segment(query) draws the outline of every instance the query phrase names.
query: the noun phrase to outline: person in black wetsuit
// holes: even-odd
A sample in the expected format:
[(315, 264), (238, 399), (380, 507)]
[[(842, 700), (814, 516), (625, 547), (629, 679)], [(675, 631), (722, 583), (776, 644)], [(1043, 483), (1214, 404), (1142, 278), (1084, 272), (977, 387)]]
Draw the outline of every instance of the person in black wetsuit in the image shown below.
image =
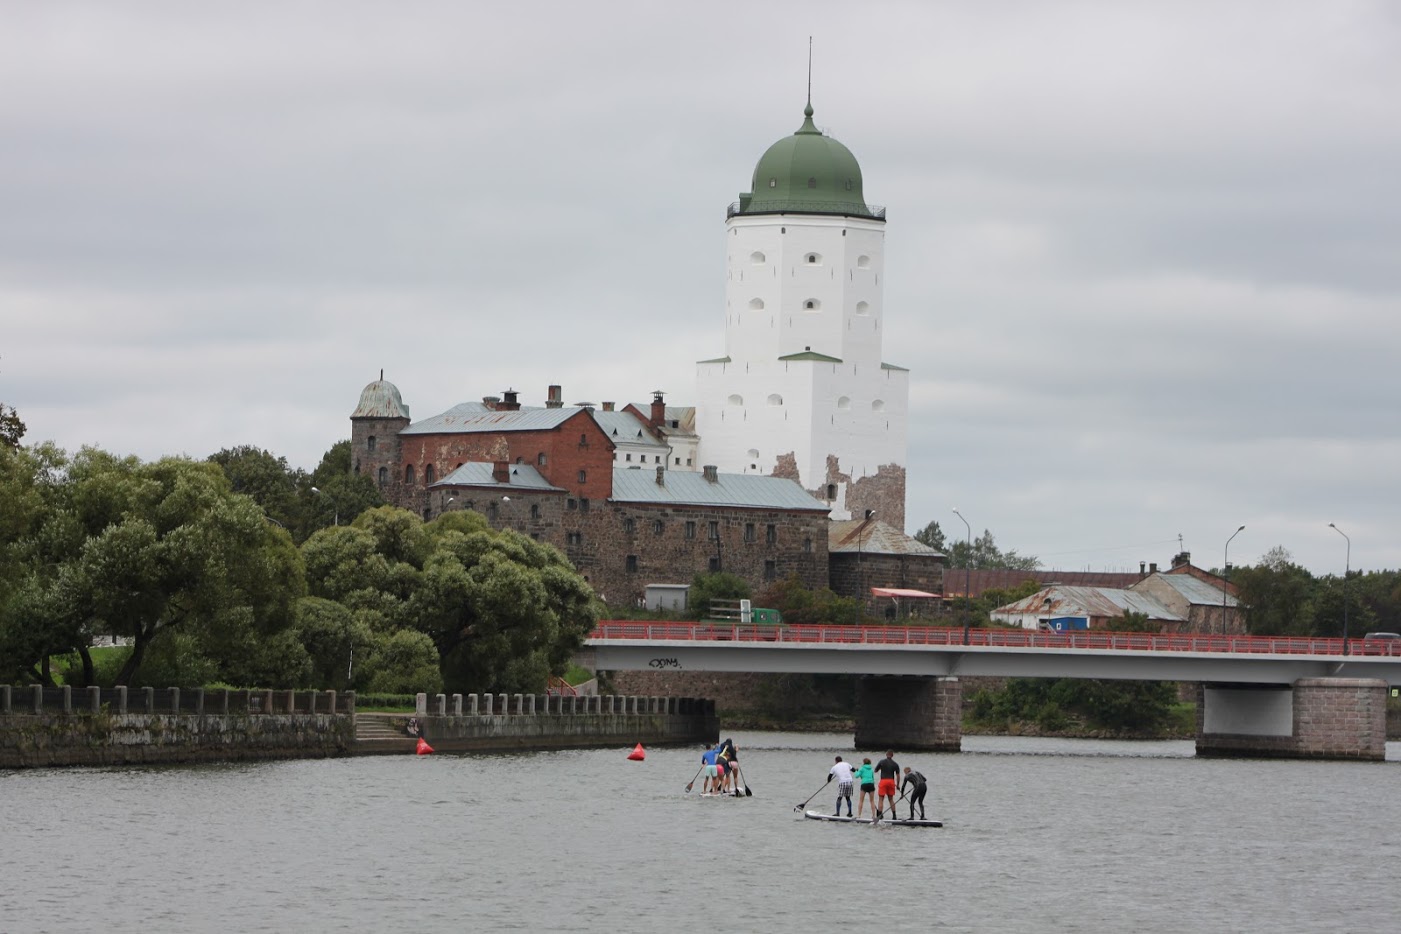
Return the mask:
[(910, 767), (904, 767), (904, 778), (901, 788), (903, 794), (908, 787), (912, 790), (909, 795), (910, 813), (910, 820), (914, 820), (914, 810), (917, 802), (919, 806), (919, 816), (921, 820), (925, 820), (924, 801), (927, 790), (927, 779), (919, 772), (914, 770)]
[(724, 781), (727, 792), (733, 784), (733, 794), (740, 795), (739, 777), (737, 773), (738, 763), (737, 752), (732, 739), (726, 738), (718, 749), (718, 761), (725, 769)]

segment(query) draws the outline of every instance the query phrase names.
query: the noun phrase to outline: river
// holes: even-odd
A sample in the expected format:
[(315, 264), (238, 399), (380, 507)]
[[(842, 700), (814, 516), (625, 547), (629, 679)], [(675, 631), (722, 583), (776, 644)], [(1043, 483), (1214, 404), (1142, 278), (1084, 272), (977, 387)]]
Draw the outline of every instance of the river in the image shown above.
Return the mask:
[(823, 786), (834, 753), (851, 758), (849, 734), (734, 733), (752, 798), (703, 798), (683, 792), (699, 764), (700, 748), (650, 750), (644, 762), (627, 762), (625, 749), (486, 755), (360, 758), (193, 767), (48, 770), (0, 772), (0, 932), (198, 932), (377, 931), (782, 932), (890, 931), (1243, 932), (1385, 931), (1400, 926), (1401, 744), (1389, 743), (1387, 764), (1198, 759), (1191, 744), (965, 736), (962, 755), (896, 755), (931, 778), (928, 811), (947, 822), (941, 830), (832, 825), (800, 819), (793, 807), (821, 787), (811, 806), (832, 809), (835, 785)]

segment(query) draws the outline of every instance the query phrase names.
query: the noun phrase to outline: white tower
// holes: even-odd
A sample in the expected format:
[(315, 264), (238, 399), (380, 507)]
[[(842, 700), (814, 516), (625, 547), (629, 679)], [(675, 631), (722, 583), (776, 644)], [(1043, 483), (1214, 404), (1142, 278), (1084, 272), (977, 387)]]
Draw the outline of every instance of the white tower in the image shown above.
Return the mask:
[(715, 464), (722, 472), (759, 473), (790, 477), (833, 507), (833, 518), (862, 517), (872, 509), (884, 523), (903, 530), (909, 371), (882, 361), (885, 211), (864, 201), (860, 166), (847, 148), (815, 127), (809, 102), (799, 131), (772, 144), (757, 163), (750, 191), (729, 207), (726, 224), (726, 319), (724, 356), (699, 362), (696, 421), (701, 464)]

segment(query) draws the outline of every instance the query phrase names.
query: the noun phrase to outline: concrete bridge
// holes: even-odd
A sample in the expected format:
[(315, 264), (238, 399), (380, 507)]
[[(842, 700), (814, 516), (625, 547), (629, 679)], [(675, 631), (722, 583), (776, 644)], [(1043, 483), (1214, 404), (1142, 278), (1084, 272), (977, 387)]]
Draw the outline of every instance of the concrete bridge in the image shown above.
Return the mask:
[(773, 626), (704, 623), (608, 621), (600, 624), (589, 641), (601, 670), (843, 673), (858, 675), (857, 746), (956, 751), (961, 747), (961, 676), (1049, 677), (1176, 681), (1198, 683), (1198, 755), (1379, 759), (1385, 758), (1385, 705), (1389, 687), (1401, 685), (1401, 641), (1169, 634), (895, 627)]

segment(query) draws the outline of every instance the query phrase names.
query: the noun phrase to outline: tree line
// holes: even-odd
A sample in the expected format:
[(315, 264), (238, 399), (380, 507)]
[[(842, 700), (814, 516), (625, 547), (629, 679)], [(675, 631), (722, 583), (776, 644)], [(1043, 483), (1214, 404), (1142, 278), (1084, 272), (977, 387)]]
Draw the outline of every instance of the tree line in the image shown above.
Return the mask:
[[(88, 447), (71, 455), (52, 445), (0, 447), (0, 683), (262, 686), (399, 693), (416, 691), (519, 692), (543, 690), (548, 676), (561, 673), (599, 617), (593, 592), (558, 550), (512, 531), (495, 531), (476, 513), (454, 512), (428, 523), (408, 511), (383, 505), (372, 483), (350, 471), (348, 441), (333, 446), (311, 474), (289, 469), (284, 459), (251, 447), (223, 450), (204, 461), (170, 457), (147, 463)], [(112, 636), (121, 648), (97, 648)]]

